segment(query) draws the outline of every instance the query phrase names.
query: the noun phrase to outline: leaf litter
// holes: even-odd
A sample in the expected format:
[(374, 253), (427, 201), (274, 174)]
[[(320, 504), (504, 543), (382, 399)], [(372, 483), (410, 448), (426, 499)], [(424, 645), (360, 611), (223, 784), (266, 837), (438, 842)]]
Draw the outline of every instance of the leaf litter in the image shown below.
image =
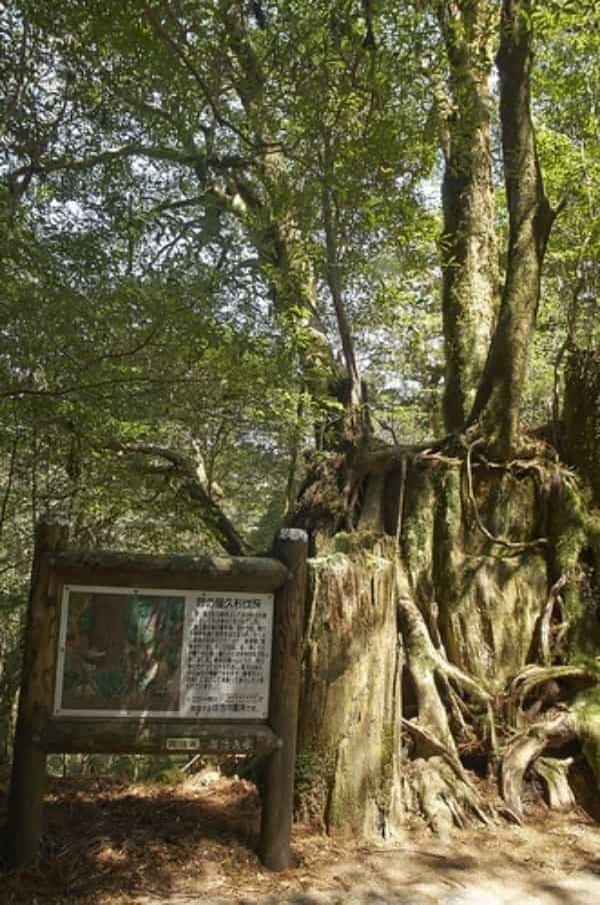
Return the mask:
[[(330, 838), (307, 826), (294, 826), (294, 868), (277, 874), (264, 869), (255, 853), (259, 827), (259, 799), (254, 785), (244, 780), (219, 778), (207, 786), (191, 780), (178, 785), (130, 784), (88, 777), (51, 780), (46, 799), (40, 861), (37, 869), (0, 876), (0, 905), (187, 905), (271, 905), (287, 902), (297, 905), (384, 905), (460, 905), (464, 903), (567, 903), (575, 905), (600, 901), (600, 830), (583, 811), (559, 816), (538, 805), (525, 827), (503, 825), (460, 832), (451, 840), (442, 843), (422, 827), (409, 828), (402, 838), (389, 843), (356, 841), (351, 834)], [(0, 789), (0, 824), (7, 799)]]

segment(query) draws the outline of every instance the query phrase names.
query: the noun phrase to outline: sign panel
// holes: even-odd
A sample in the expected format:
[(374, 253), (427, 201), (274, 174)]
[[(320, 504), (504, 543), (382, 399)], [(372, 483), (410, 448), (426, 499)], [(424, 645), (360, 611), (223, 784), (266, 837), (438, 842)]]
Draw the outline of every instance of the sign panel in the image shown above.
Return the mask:
[(273, 594), (262, 594), (77, 586), (64, 588), (61, 612), (54, 713), (67, 716), (145, 716), (214, 719), (263, 719), (267, 718), (273, 614)]
[(181, 710), (190, 716), (232, 719), (238, 718), (263, 719), (267, 717), (270, 670), (273, 606), (273, 596), (247, 593), (197, 592), (187, 604), (182, 665)]

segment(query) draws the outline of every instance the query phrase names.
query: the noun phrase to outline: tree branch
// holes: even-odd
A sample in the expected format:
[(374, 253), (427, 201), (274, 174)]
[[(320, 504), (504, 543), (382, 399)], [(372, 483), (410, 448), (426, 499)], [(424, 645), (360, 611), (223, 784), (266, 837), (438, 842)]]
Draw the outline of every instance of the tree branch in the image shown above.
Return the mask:
[(183, 151), (167, 145), (163, 146), (146, 145), (139, 142), (130, 142), (117, 147), (79, 158), (63, 157), (50, 159), (44, 163), (33, 161), (10, 172), (7, 177), (12, 180), (26, 177), (28, 174), (45, 176), (57, 172), (72, 172), (88, 170), (98, 165), (137, 156), (149, 159), (197, 167), (199, 165), (219, 171), (227, 172), (233, 169), (242, 169), (248, 165), (247, 158), (234, 154), (220, 156), (206, 155), (199, 150)]
[(137, 443), (129, 445), (115, 442), (105, 446), (117, 453), (135, 457), (152, 457), (162, 459), (170, 464), (170, 474), (178, 479), (191, 501), (198, 505), (202, 519), (226, 551), (232, 555), (247, 555), (249, 548), (228, 517), (211, 495), (204, 485), (198, 463), (172, 448), (156, 444)]

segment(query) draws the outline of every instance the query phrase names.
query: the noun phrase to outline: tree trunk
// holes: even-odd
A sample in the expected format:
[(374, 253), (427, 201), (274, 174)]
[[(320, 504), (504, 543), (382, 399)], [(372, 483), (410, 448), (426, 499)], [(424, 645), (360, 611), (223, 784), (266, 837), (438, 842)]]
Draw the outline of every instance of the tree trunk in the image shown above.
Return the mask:
[(585, 478), (591, 487), (594, 505), (600, 506), (600, 353), (592, 350), (572, 350), (567, 361), (565, 385), (564, 416), (564, 454), (567, 461), (578, 469), (579, 473)]
[(554, 216), (544, 190), (530, 108), (530, 76), (532, 60), (531, 0), (504, 0), (502, 7), (501, 38), (497, 61), (500, 78), (500, 110), (504, 169), (509, 218), (509, 238), (506, 277), (498, 322), (470, 418), (481, 421), (499, 457), (507, 458), (514, 447), (518, 435), (520, 407), (529, 349), (536, 322), (543, 259)]
[(311, 587), (307, 617), (298, 746), (297, 783), (298, 815), (315, 821), (328, 831), (343, 828), (361, 835), (391, 835), (399, 829), (401, 818), (399, 774), (401, 710), (400, 704), (401, 666), (395, 606), (395, 569), (393, 544), (386, 540), (367, 553), (357, 550), (352, 558), (340, 552), (311, 562)]
[[(504, 777), (513, 777), (508, 807), (514, 820), (521, 818), (520, 792), (525, 770), (549, 749), (558, 757), (556, 732), (525, 734), (531, 719), (544, 726), (567, 707), (568, 738), (580, 739), (592, 767), (599, 770), (600, 724), (597, 698), (580, 690), (590, 685), (596, 695), (597, 667), (570, 666), (568, 660), (582, 658), (581, 640), (596, 612), (595, 591), (586, 591), (576, 576), (596, 523), (580, 525), (569, 548), (572, 576), (558, 584), (554, 578), (557, 566), (566, 562), (563, 533), (554, 531), (557, 524), (573, 523), (579, 491), (572, 488), (548, 501), (548, 489), (569, 479), (555, 464), (524, 466), (519, 470), (428, 451), (406, 455), (404, 469), (390, 455), (389, 468), (369, 477), (372, 494), (362, 494), (358, 522), (363, 525), (363, 510), (380, 511), (379, 525), (319, 539), (321, 546), (312, 560), (300, 714), (297, 807), (299, 817), (312, 819), (330, 831), (348, 828), (359, 834), (394, 834), (408, 815), (423, 817), (437, 832), (446, 833), (451, 826), (490, 820), (494, 810), (507, 807), (480, 785), (480, 776), (493, 776), (505, 757)], [(546, 625), (546, 649), (553, 664), (567, 661), (567, 665), (546, 667), (539, 640), (542, 624)], [(523, 732), (526, 762), (510, 747), (516, 731)], [(567, 639), (562, 628), (567, 593), (572, 595), (570, 630)]]
[(495, 325), (499, 298), (498, 254), (494, 220), (494, 189), (492, 177), (490, 143), (491, 103), (489, 85), (491, 73), (493, 24), (497, 15), (496, 4), (485, 0), (475, 2), (443, 2), (438, 5), (438, 14), (449, 63), (448, 92), (449, 110), (442, 127), (442, 142), (445, 160), (442, 194), (444, 221), (441, 242), (443, 281), (442, 305), (445, 345), (446, 371), (443, 405), (446, 430), (450, 432), (462, 427), (470, 410), (485, 361)]
[(272, 112), (264, 99), (265, 75), (245, 21), (244, 4), (234, 2), (222, 5), (221, 14), (230, 51), (236, 60), (240, 74), (234, 85), (252, 130), (257, 157), (256, 176), (251, 180), (244, 176), (233, 176), (241, 203), (235, 206), (235, 212), (245, 228), (258, 253), (261, 266), (269, 287), (274, 310), (299, 354), (304, 382), (314, 399), (321, 399), (328, 394), (329, 381), (339, 371), (321, 320), (314, 269), (298, 226), (296, 214), (290, 204), (293, 193), (286, 160), (279, 143), (273, 136)]
[[(500, 779), (507, 803), (495, 806), (521, 820), (521, 784), (548, 747), (558, 758), (566, 741), (580, 743), (596, 781), (600, 780), (600, 726), (597, 599), (600, 593), (600, 523), (587, 509), (581, 488), (553, 456), (507, 462), (518, 438), (519, 412), (529, 348), (535, 327), (543, 259), (554, 215), (544, 192), (530, 112), (531, 0), (503, 0), (498, 65), (501, 83), (501, 126), (509, 220), (508, 256), (500, 312), (469, 420), (478, 421), (483, 436), (473, 441), (470, 434), (418, 449), (336, 452), (320, 459), (304, 486), (296, 511), (297, 523), (314, 529), (318, 556), (313, 561), (302, 700), (298, 794), (300, 813), (318, 818), (328, 829), (349, 825), (357, 832), (395, 830), (403, 812), (424, 816), (434, 830), (490, 819), (489, 792), (484, 794), (477, 776)], [(475, 334), (476, 311), (493, 307), (493, 243), (488, 134), (486, 17), (493, 17), (492, 2), (437, 3), (448, 51), (451, 93), (462, 114), (449, 122), (445, 201), (444, 303), (448, 375), (445, 404), (448, 428), (461, 427), (482, 344)], [(486, 446), (499, 461), (491, 461), (480, 452)], [(469, 343), (474, 344), (475, 362), (468, 362)]]

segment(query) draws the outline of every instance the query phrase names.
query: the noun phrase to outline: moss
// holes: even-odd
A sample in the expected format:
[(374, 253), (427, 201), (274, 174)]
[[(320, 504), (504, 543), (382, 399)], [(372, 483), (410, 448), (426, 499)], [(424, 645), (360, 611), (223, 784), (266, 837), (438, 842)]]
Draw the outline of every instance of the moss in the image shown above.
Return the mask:
[(351, 532), (338, 532), (333, 539), (333, 551), (350, 555), (365, 550), (372, 550), (381, 538), (381, 535), (374, 531), (370, 530), (358, 530)]
[(342, 828), (352, 828), (356, 823), (356, 817), (357, 803), (356, 791), (348, 776), (348, 778), (338, 769), (336, 776), (335, 787), (334, 792), (331, 797), (327, 821), (329, 827)]
[[(527, 542), (538, 536), (538, 509), (536, 497), (535, 480), (531, 474), (519, 477), (509, 474), (502, 474), (497, 483), (492, 492), (493, 511), (490, 515), (488, 526), (494, 535), (508, 538), (514, 542)], [(491, 481), (491, 476), (487, 475), (486, 480)]]
[(380, 809), (383, 814), (387, 813), (390, 809), (393, 791), (394, 777), (394, 764), (396, 749), (396, 735), (393, 723), (388, 721), (383, 726), (381, 749), (381, 776), (379, 792), (377, 799), (377, 803)]
[(598, 599), (600, 595), (599, 576), (594, 568), (589, 568), (589, 556), (599, 558), (598, 542), (600, 535), (600, 518), (590, 510), (588, 496), (573, 480), (565, 480), (557, 494), (550, 523), (550, 567), (554, 579), (566, 573), (571, 576), (562, 594), (564, 618), (570, 623), (569, 638), (569, 658), (572, 663), (583, 658), (595, 656), (600, 638), (600, 626), (598, 618)]
[(589, 543), (595, 548), (600, 548), (600, 515), (596, 513), (589, 513), (587, 519), (586, 525)]
[(577, 724), (577, 728), (582, 741), (583, 751), (600, 787), (600, 684), (595, 686), (580, 693), (577, 697), (572, 709)]
[(334, 749), (321, 750), (312, 748), (307, 748), (297, 754), (295, 772), (295, 779), (296, 817), (301, 820), (321, 822), (325, 813), (335, 777), (336, 759), (336, 754)]
[(586, 506), (582, 495), (573, 484), (565, 482), (560, 495), (559, 504), (555, 509), (551, 526), (553, 549), (558, 574), (572, 569), (577, 565), (581, 551), (586, 542), (587, 537), (586, 524)]

